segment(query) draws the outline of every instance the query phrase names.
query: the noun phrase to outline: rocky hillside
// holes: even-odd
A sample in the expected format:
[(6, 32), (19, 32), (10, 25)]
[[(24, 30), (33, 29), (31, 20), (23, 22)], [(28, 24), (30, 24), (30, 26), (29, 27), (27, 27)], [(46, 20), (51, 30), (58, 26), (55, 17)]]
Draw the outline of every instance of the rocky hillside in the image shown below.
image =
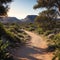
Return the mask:
[(3, 24), (10, 23), (21, 23), (21, 21), (15, 17), (5, 17), (7, 18), (0, 19), (0, 22), (5, 23)]
[(35, 19), (37, 16), (38, 15), (29, 15), (25, 18), (20, 20), (18, 18), (14, 17), (6, 17), (2, 19), (0, 19), (0, 22), (5, 23), (3, 24), (10, 23), (24, 23), (22, 22), (29, 23), (33, 23)]
[(20, 21), (28, 23), (33, 23), (35, 19), (37, 16), (38, 15), (28, 15), (28, 16)]

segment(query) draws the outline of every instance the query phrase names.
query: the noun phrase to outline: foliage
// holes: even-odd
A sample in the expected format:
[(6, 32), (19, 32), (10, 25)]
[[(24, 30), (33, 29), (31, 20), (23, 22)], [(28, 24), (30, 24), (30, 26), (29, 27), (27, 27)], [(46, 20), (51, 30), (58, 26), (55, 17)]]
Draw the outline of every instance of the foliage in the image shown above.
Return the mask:
[[(3, 43), (3, 40), (0, 40), (0, 55), (0, 60), (13, 60), (13, 59), (10, 55), (7, 50), (8, 44), (8, 42), (7, 41)], [(7, 12), (9, 8), (9, 5), (12, 0), (0, 0), (0, 18), (1, 20), (3, 16), (7, 16)], [(6, 31), (3, 25), (0, 23), (0, 39), (1, 39), (2, 36), (6, 34)]]
[(43, 34), (44, 32), (42, 28), (37, 28), (36, 30), (38, 34)]
[(55, 46), (56, 44), (59, 48), (60, 46), (60, 33), (56, 34), (53, 38), (53, 39), (55, 43)]
[(15, 34), (14, 34), (11, 32), (7, 30), (6, 29), (0, 22), (0, 35), (1, 39), (3, 37), (5, 39), (7, 40), (5, 41), (9, 41), (11, 46), (15, 46), (17, 42), (20, 43), (21, 43), (20, 37), (19, 39)]
[(2, 24), (1, 22), (0, 25), (0, 37), (5, 34), (5, 30), (3, 25)]
[[(35, 19), (35, 23), (40, 26), (40, 27), (43, 28), (43, 30), (52, 30), (53, 29), (56, 28), (56, 21), (52, 17), (50, 17), (51, 16), (51, 14), (48, 15), (47, 11), (44, 12), (41, 12), (38, 17)], [(50, 16), (49, 16), (50, 15)], [(48, 16), (49, 16), (49, 17)]]
[(37, 0), (37, 3), (34, 7), (35, 9), (40, 8), (44, 8), (51, 9), (55, 7), (59, 9), (60, 11), (60, 0)]
[[(59, 8), (60, 10), (60, 2), (59, 4), (60, 1), (58, 0), (37, 0), (37, 3), (34, 7), (34, 9), (43, 8), (45, 8), (45, 10), (43, 10), (42, 14), (41, 12), (39, 16), (43, 16), (42, 19), (43, 17), (48, 19), (48, 20), (52, 22), (51, 20), (52, 20), (56, 19), (59, 14), (58, 15), (59, 12), (57, 8)], [(44, 20), (46, 20), (45, 18)], [(41, 19), (41, 18), (40, 17), (40, 19)]]
[(0, 60), (13, 60), (12, 55), (11, 57), (7, 50), (8, 44), (8, 42), (4, 43), (2, 42), (4, 41), (0, 40)]
[[(53, 41), (53, 43), (52, 44), (54, 44), (56, 46), (55, 57), (53, 57), (53, 60), (56, 60), (56, 58), (58, 58), (58, 60), (60, 60), (60, 33), (57, 33), (55, 32), (56, 33), (52, 32), (52, 30), (56, 29), (57, 30), (57, 29), (60, 29), (59, 25), (60, 26), (60, 23), (59, 22), (57, 22), (57, 20), (56, 20), (58, 16), (60, 15), (59, 11), (60, 12), (60, 0), (37, 0), (37, 4), (34, 6), (34, 9), (42, 8), (45, 9), (39, 14), (39, 16), (36, 18), (36, 22), (38, 24), (38, 26), (40, 26), (41, 28), (43, 28), (44, 31), (48, 31), (48, 32), (45, 34), (48, 35), (52, 33), (53, 34), (54, 33), (54, 36), (51, 38), (52, 40), (51, 41)], [(49, 30), (51, 30), (49, 31)], [(58, 32), (58, 31), (57, 32)]]
[(44, 35), (47, 36), (50, 34), (54, 33), (53, 32), (52, 30), (49, 30), (45, 31)]
[(60, 59), (60, 51), (59, 53), (60, 49), (60, 33), (55, 34), (51, 39), (52, 41), (51, 45), (52, 43), (56, 48), (55, 55), (52, 60), (56, 60), (58, 57), (58, 60)]
[(7, 16), (7, 12), (9, 8), (9, 4), (7, 3), (9, 3), (13, 0), (0, 0), (0, 16)]
[(49, 29), (50, 30), (56, 28), (56, 21), (55, 21), (57, 17), (59, 14), (58, 7), (60, 10), (60, 2), (59, 4), (60, 1), (58, 0), (37, 0), (37, 3), (34, 7), (34, 9), (43, 8), (45, 8), (39, 15), (36, 19), (36, 21), (40, 26), (41, 27), (45, 30)]

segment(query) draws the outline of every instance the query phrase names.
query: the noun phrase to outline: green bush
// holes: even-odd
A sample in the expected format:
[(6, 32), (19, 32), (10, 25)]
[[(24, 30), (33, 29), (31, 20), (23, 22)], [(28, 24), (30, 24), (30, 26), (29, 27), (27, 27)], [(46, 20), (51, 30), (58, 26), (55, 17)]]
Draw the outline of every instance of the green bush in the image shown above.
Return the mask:
[(0, 37), (5, 34), (5, 29), (3, 25), (2, 24), (1, 22), (0, 25)]
[(44, 32), (42, 28), (37, 28), (38, 35), (39, 34), (43, 34)]
[(8, 51), (7, 52), (8, 42), (4, 43), (2, 42), (4, 41), (0, 40), (0, 60), (13, 60), (13, 57), (11, 56), (10, 55)]
[(60, 60), (60, 33), (56, 34), (55, 34), (53, 38), (53, 42), (56, 47), (56, 50), (55, 55), (52, 60), (56, 60), (57, 57), (58, 59), (59, 60)]
[(0, 37), (3, 37), (7, 40), (5, 41), (9, 41), (12, 46), (16, 44), (17, 42), (20, 43), (21, 43), (21, 41), (16, 35), (9, 31), (5, 29), (5, 28), (0, 22)]
[(54, 40), (60, 40), (60, 33), (59, 33), (54, 36)]
[(54, 33), (50, 30), (47, 30), (44, 34), (45, 36), (49, 36), (47, 35)]

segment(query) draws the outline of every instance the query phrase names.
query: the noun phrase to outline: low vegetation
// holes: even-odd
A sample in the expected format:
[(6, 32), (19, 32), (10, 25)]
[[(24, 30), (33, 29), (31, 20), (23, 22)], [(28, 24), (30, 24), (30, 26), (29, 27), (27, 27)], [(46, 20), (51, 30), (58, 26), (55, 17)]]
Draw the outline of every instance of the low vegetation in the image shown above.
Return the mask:
[(2, 42), (4, 41), (0, 40), (0, 60), (13, 60), (13, 58), (10, 54), (7, 49), (9, 45), (8, 41), (4, 43)]
[[(16, 25), (9, 25), (7, 28), (7, 25), (2, 25), (2, 23), (0, 23), (0, 40), (1, 38), (0, 43), (1, 46), (0, 47), (0, 52), (1, 56), (0, 59), (3, 60), (13, 60), (13, 58), (10, 54), (10, 48), (9, 50), (10, 46), (12, 50), (13, 49), (17, 47), (19, 47), (26, 43), (30, 38), (31, 37), (27, 34), (21, 29)], [(8, 43), (7, 44), (7, 42), (8, 42)]]

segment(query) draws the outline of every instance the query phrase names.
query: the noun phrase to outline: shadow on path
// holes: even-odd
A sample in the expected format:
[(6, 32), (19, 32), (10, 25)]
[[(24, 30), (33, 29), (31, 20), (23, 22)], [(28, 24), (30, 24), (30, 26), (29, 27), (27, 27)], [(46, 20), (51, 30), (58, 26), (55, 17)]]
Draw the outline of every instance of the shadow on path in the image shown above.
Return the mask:
[(13, 54), (15, 59), (18, 60), (23, 60), (21, 59), (26, 60), (42, 60), (44, 59), (39, 59), (34, 56), (35, 55), (41, 55), (46, 53), (45, 49), (39, 48), (32, 46), (23, 46), (23, 47), (19, 49), (19, 48), (14, 51)]
[(39, 36), (34, 33), (28, 31), (24, 31), (32, 38), (28, 41), (30, 42), (25, 43), (27, 44), (23, 46), (15, 49), (13, 52), (12, 50), (12, 54), (14, 58), (14, 60), (53, 60), (51, 58), (53, 57), (49, 54), (48, 53), (46, 50), (47, 48), (47, 42), (44, 40)]

